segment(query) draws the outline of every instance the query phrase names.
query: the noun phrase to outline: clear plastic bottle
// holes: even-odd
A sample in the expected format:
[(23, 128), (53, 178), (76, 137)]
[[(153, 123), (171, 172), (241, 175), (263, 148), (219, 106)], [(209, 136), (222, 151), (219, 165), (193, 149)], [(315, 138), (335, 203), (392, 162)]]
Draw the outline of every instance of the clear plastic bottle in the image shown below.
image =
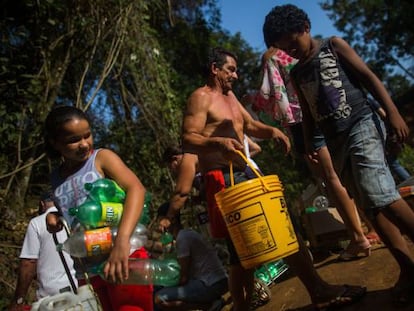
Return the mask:
[[(117, 232), (117, 227), (105, 227), (103, 228), (74, 232), (66, 241), (57, 245), (57, 250), (62, 250), (70, 254), (71, 256), (79, 258), (102, 255), (110, 252), (112, 248), (114, 239), (116, 238)], [(144, 225), (138, 225), (131, 236), (130, 240), (131, 248), (138, 249), (145, 245), (148, 235), (140, 233), (143, 231), (142, 226)]]
[[(128, 263), (129, 267), (129, 278), (121, 284), (138, 285), (146, 285), (171, 286), (175, 286), (179, 284), (180, 276), (180, 266), (177, 260), (172, 258), (166, 259), (140, 258), (130, 258)], [(93, 268), (90, 272), (101, 275), (104, 279), (103, 270), (105, 263)]]
[(82, 204), (77, 207), (69, 208), (69, 214), (76, 217), (78, 221), (88, 229), (109, 226), (114, 226), (118, 225), (122, 215), (123, 209), (123, 204), (114, 202), (101, 202), (93, 200), (87, 200)]
[(101, 202), (109, 202), (124, 203), (126, 195), (123, 189), (114, 181), (110, 179), (106, 178), (102, 178), (97, 180), (92, 183), (85, 183), (84, 187), (89, 193), (90, 197), (96, 201)]

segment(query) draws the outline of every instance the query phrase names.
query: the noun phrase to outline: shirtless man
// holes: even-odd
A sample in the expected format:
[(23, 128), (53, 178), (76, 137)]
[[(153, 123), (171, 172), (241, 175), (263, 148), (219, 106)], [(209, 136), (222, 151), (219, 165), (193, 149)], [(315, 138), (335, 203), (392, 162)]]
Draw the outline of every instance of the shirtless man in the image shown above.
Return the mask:
[[(236, 57), (232, 53), (216, 47), (211, 53), (208, 64), (208, 76), (206, 85), (195, 90), (189, 98), (183, 122), (183, 144), (185, 151), (198, 154), (199, 169), (205, 177), (205, 183), (211, 234), (215, 238), (227, 238), (230, 255), (229, 287), (232, 297), (235, 311), (248, 310), (250, 304), (254, 278), (253, 270), (245, 270), (242, 266), (227, 231), (225, 223), (215, 202), (214, 194), (229, 185), (228, 164), (230, 159), (233, 163), (235, 183), (247, 180), (244, 171), (246, 163), (234, 152), (243, 149), (243, 142), (244, 134), (254, 137), (268, 139), (274, 139), (277, 144), (281, 144), (287, 154), (291, 147), (288, 137), (275, 127), (268, 126), (258, 121), (254, 120), (237, 99), (232, 91), (232, 83), (238, 78)], [(329, 306), (346, 304), (354, 301), (365, 293), (366, 289), (358, 286), (342, 286), (330, 285), (321, 279), (314, 268), (308, 252), (301, 239), (299, 237), (300, 251), (286, 259), (289, 265), (293, 268), (307, 289), (316, 308), (323, 308)]]

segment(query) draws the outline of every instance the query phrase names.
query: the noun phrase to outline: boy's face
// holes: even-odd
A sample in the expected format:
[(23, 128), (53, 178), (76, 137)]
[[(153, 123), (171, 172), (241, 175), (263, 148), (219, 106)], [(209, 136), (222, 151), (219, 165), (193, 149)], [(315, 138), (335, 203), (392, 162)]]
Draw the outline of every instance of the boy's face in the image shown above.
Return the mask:
[(311, 48), (311, 39), (309, 31), (307, 29), (303, 32), (297, 33), (292, 33), (284, 35), (281, 39), (274, 43), (276, 46), (291, 56), (299, 60), (305, 59), (309, 56)]

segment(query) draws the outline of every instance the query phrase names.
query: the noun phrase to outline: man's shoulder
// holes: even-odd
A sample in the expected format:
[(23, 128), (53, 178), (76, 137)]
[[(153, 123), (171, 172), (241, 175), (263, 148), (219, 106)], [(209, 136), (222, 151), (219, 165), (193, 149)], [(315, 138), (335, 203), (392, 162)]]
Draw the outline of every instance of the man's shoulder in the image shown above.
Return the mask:
[(190, 98), (191, 99), (206, 97), (208, 97), (212, 96), (213, 93), (211, 88), (205, 85), (205, 86), (200, 87), (196, 89), (191, 93)]

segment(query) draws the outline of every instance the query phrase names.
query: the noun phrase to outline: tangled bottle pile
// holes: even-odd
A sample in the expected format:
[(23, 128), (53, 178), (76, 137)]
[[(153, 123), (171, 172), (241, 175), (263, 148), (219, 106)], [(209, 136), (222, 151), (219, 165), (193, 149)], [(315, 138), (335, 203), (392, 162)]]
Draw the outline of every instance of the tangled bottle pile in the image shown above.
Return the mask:
[[(62, 250), (68, 253), (73, 257), (82, 258), (110, 253), (117, 234), (117, 226), (121, 218), (123, 210), (123, 205), (125, 198), (125, 192), (111, 179), (103, 178), (91, 183), (86, 183), (85, 188), (88, 192), (88, 199), (80, 206), (69, 208), (70, 215), (74, 216), (83, 229), (72, 233), (66, 241), (57, 245), (57, 250)], [(180, 268), (176, 258), (169, 257), (163, 259), (141, 258), (130, 258), (129, 263), (129, 277), (125, 284), (130, 284), (145, 285), (149, 284), (163, 286), (174, 286), (178, 284), (180, 276)], [(151, 195), (147, 191), (145, 198), (143, 212), (139, 221), (130, 239), (131, 248), (136, 249), (144, 247), (147, 240), (147, 230), (146, 225), (150, 222), (149, 211), (149, 206), (151, 199)], [(103, 278), (103, 268), (106, 262), (101, 262), (100, 264), (88, 269), (89, 273), (99, 274)]]

